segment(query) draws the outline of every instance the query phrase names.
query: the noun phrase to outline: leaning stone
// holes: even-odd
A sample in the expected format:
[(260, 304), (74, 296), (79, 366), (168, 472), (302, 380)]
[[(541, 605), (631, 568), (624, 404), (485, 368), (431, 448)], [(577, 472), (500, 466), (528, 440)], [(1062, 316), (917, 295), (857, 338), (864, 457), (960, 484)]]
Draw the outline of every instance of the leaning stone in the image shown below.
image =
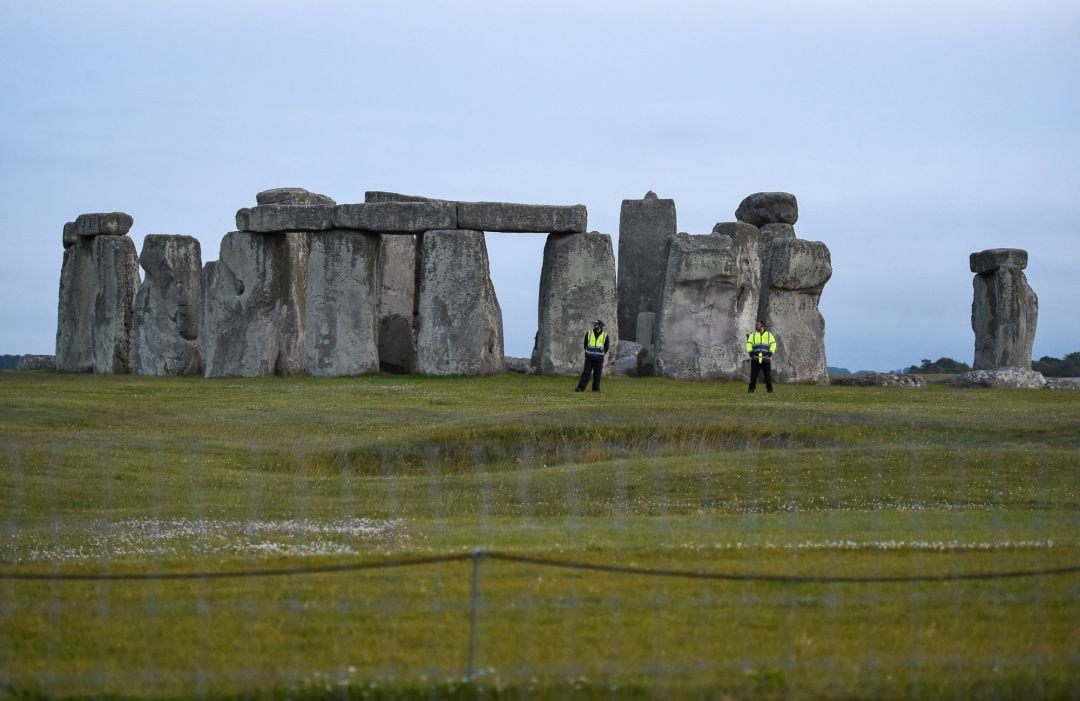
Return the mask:
[[(329, 230), (335, 228), (333, 224), (335, 205), (259, 205), (247, 211), (247, 231), (261, 233), (299, 232)], [(242, 223), (240, 213), (237, 213), (237, 224)]]
[(286, 205), (332, 205), (337, 204), (333, 199), (325, 195), (314, 193), (302, 188), (292, 187), (268, 189), (256, 194), (257, 205), (281, 204)]
[(22, 355), (17, 362), (15, 369), (19, 371), (54, 370), (57, 368), (56, 363), (56, 359), (54, 355)]
[(971, 272), (978, 274), (989, 273), (1005, 267), (1013, 267), (1021, 270), (1026, 268), (1028, 263), (1028, 255), (1027, 250), (1011, 248), (997, 248), (971, 253), (969, 257), (969, 264)]
[(131, 215), (121, 212), (113, 212), (111, 213), (91, 213), (78, 215), (74, 223), (74, 233), (79, 236), (115, 235), (119, 236), (128, 234), (133, 224), (133, 219)]
[(650, 190), (641, 200), (627, 199), (621, 202), (618, 249), (618, 329), (621, 339), (641, 341), (636, 337), (638, 314), (644, 312), (655, 313), (659, 311), (659, 291), (663, 276), (668, 238), (676, 233), (676, 209), (674, 199), (660, 199)]
[(333, 219), (336, 228), (349, 229), (386, 234), (414, 234), (432, 230), (452, 229), (457, 228), (457, 208), (451, 203), (421, 202), (383, 202), (379, 203), (345, 204), (335, 207)]
[(1071, 378), (1063, 378), (1049, 377), (1044, 379), (1046, 379), (1048, 388), (1056, 390), (1076, 390), (1080, 389), (1080, 378), (1075, 377)]
[(829, 384), (824, 342), (825, 322), (819, 310), (820, 298), (825, 285), (832, 275), (831, 255), (825, 243), (791, 238), (772, 240), (764, 270), (762, 288), (765, 299), (759, 307), (758, 315), (777, 339), (777, 350), (772, 362), (773, 379), (783, 382), (805, 382), (823, 384)]
[(971, 322), (975, 337), (974, 370), (984, 370), (1002, 367), (1030, 367), (1038, 314), (1038, 298), (1031, 288), (1021, 267), (1008, 264), (991, 272), (976, 274), (973, 279), (973, 296)]
[(68, 222), (64, 224), (62, 237), (63, 247), (66, 249), (74, 245), (77, 241), (78, 235), (77, 235), (74, 222)]
[(1041, 389), (1047, 385), (1047, 381), (1042, 374), (1029, 369), (1017, 367), (1000, 367), (989, 370), (977, 370), (957, 375), (946, 382), (954, 387), (963, 388), (1004, 388)]
[(926, 381), (918, 375), (897, 373), (869, 373), (869, 374), (831, 377), (830, 384), (838, 386), (875, 387), (902, 387), (920, 389), (926, 388)]
[(741, 376), (742, 361), (745, 356), (745, 335), (747, 329), (752, 328), (757, 307), (761, 266), (758, 237), (742, 234), (734, 237), (723, 235), (707, 235), (695, 236), (681, 233), (669, 238), (666, 269), (663, 280), (653, 348), (653, 359), (656, 375), (680, 379), (729, 379)]
[(201, 245), (198, 240), (190, 236), (147, 235), (138, 261), (146, 274), (136, 296), (133, 323), (133, 369), (136, 374), (161, 376), (202, 374), (203, 370), (202, 355), (199, 337), (203, 302)]
[(65, 372), (93, 372), (93, 352), (91, 338), (94, 305), (97, 295), (97, 288), (93, 258), (93, 238), (78, 238), (72, 246), (64, 250), (59, 289), (55, 356), (58, 369)]
[(93, 319), (91, 333), (94, 372), (105, 374), (126, 374), (132, 371), (133, 335), (132, 331), (134, 303), (139, 286), (138, 257), (134, 243), (129, 236), (105, 235), (93, 239), (93, 258), (97, 292), (93, 307)]
[(417, 372), (428, 375), (484, 375), (503, 371), (503, 333), (501, 312), (490, 277), (488, 257), (483, 231), (442, 230), (423, 233), (420, 238), (418, 267), (420, 271), (418, 293)]
[(752, 224), (759, 227), (771, 223), (782, 223), (794, 225), (798, 218), (798, 209), (796, 197), (792, 194), (780, 192), (759, 192), (747, 196), (740, 204), (735, 213), (738, 220)]
[(457, 207), (457, 226), (462, 229), (495, 232), (517, 233), (522, 232), (549, 233), (585, 233), (587, 222), (587, 211), (584, 205), (561, 206), (487, 202), (458, 202)]
[(330, 231), (312, 234), (307, 278), (305, 328), (307, 373), (314, 376), (350, 376), (377, 372), (379, 368), (377, 336), (377, 261), (380, 240), (378, 236), (349, 231)]
[(609, 341), (609, 352), (605, 359), (605, 368), (610, 368), (615, 359), (613, 351), (619, 340), (617, 325), (612, 323), (617, 311), (616, 270), (612, 243), (609, 235), (592, 232), (588, 234), (550, 234), (546, 241), (540, 280), (537, 347), (539, 352), (537, 370), (541, 374), (577, 374), (581, 372), (584, 360), (583, 339), (597, 318), (605, 322)]
[(304, 341), (304, 300), (311, 235), (302, 233), (258, 234), (247, 232), (231, 232), (221, 239), (220, 260), (204, 265), (203, 345), (205, 376), (210, 377), (284, 375), (303, 372), (305, 368)]

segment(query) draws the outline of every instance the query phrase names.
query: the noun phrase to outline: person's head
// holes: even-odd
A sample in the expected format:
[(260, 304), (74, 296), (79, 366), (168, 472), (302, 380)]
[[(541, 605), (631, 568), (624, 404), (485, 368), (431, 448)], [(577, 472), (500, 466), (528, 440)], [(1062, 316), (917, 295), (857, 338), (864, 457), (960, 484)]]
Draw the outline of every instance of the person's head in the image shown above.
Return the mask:
[(593, 322), (593, 330), (598, 333), (602, 331), (604, 327), (604, 322), (598, 319)]
[(755, 330), (759, 332), (763, 331), (765, 329), (765, 325), (763, 321), (761, 320), (757, 320), (755, 324)]

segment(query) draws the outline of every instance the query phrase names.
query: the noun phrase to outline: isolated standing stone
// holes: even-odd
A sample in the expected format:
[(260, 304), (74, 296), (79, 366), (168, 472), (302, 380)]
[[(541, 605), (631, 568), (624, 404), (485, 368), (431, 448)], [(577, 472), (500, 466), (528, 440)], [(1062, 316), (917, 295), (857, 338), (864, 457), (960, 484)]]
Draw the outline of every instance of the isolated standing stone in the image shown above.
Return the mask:
[(970, 270), (976, 274), (973, 280), (972, 326), (975, 334), (974, 371), (1008, 367), (1031, 369), (1031, 356), (1038, 318), (1038, 300), (1023, 271), (1027, 264), (1027, 252), (1021, 249), (991, 249), (970, 254)]
[(605, 360), (605, 371), (615, 362), (615, 350), (619, 341), (617, 325), (612, 322), (617, 312), (616, 270), (611, 236), (592, 231), (588, 234), (553, 234), (548, 236), (545, 246), (538, 303), (537, 372), (545, 374), (579, 374), (584, 362), (583, 339), (596, 319), (604, 321), (609, 340), (610, 351)]
[(139, 286), (138, 257), (134, 243), (130, 237), (119, 235), (96, 236), (93, 240), (93, 255), (96, 286), (91, 337), (94, 373), (124, 374), (132, 372), (132, 358), (133, 336), (132, 330), (134, 303)]
[[(825, 324), (819, 309), (819, 302), (824, 287), (832, 273), (830, 251), (824, 243), (793, 238), (781, 238), (772, 240), (765, 266), (762, 293), (766, 298), (761, 315), (768, 329), (777, 337), (777, 350), (772, 359), (772, 375), (774, 380), (784, 382), (800, 382), (828, 384), (829, 380), (825, 355), (824, 334)], [(752, 323), (746, 327), (745, 334), (753, 329)]]
[(146, 274), (136, 297), (133, 323), (134, 343), (133, 372), (143, 375), (189, 375), (203, 373), (202, 354), (199, 339), (203, 302), (201, 246), (198, 240), (190, 236), (149, 235), (145, 237), (139, 262)]
[(623, 340), (636, 340), (636, 325), (639, 312), (659, 312), (659, 294), (666, 258), (667, 239), (676, 233), (676, 210), (674, 199), (660, 199), (651, 190), (640, 200), (628, 199), (622, 201), (620, 217), (618, 252), (618, 333)]
[(656, 375), (682, 379), (733, 378), (740, 375), (745, 351), (745, 330), (752, 328), (758, 304), (761, 269), (758, 237), (743, 232), (734, 237), (720, 234), (696, 236), (680, 233), (670, 238), (666, 257), (667, 263), (662, 284), (654, 341), (654, 361)]
[(747, 196), (740, 204), (735, 213), (738, 220), (760, 227), (765, 225), (778, 223), (794, 225), (798, 218), (798, 207), (796, 198), (793, 194), (780, 192), (759, 192)]
[(306, 363), (308, 373), (315, 376), (346, 376), (377, 372), (379, 368), (377, 341), (377, 259), (379, 251), (379, 236), (370, 234), (337, 230), (312, 234), (308, 268), (305, 317)]
[(202, 334), (206, 377), (286, 375), (303, 372), (305, 368), (304, 337), (304, 293), (306, 288), (310, 235), (298, 232), (270, 234), (231, 232), (221, 239), (220, 260), (204, 266), (204, 326)]
[(503, 333), (501, 312), (490, 277), (488, 256), (483, 231), (443, 230), (427, 232), (420, 237), (419, 257), (417, 372), (428, 375), (485, 375), (503, 370)]

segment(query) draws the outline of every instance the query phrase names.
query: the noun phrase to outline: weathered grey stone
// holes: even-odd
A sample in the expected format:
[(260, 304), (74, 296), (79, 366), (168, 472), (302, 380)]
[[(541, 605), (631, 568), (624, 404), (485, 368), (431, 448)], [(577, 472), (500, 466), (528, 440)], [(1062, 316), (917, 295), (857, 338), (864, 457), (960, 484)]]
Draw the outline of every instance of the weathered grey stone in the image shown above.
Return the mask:
[(740, 204), (735, 213), (738, 220), (752, 224), (759, 227), (771, 223), (782, 223), (794, 225), (798, 218), (798, 209), (796, 197), (792, 194), (780, 192), (759, 192), (747, 196)]
[(311, 192), (303, 188), (293, 187), (285, 187), (266, 190), (256, 194), (257, 205), (281, 204), (286, 205), (333, 205), (337, 203), (329, 196)]
[(440, 230), (428, 232), (420, 236), (419, 257), (417, 372), (428, 375), (479, 375), (497, 373), (503, 369), (503, 336), (501, 312), (490, 277), (488, 256), (483, 231)]
[(198, 240), (190, 236), (147, 235), (138, 261), (146, 274), (136, 297), (133, 322), (133, 371), (142, 375), (189, 375), (203, 373), (202, 353), (199, 338), (203, 300), (201, 247)]
[(720, 222), (715, 224), (711, 233), (718, 235), (724, 235), (734, 237), (739, 235), (746, 236), (760, 236), (760, 228), (745, 222), (738, 221), (734, 222)]
[(948, 380), (948, 384), (960, 388), (1005, 388), (1040, 389), (1046, 386), (1047, 382), (1043, 375), (1028, 368), (1012, 367), (1000, 367), (994, 369), (976, 370), (958, 375)]
[(364, 199), (365, 203), (400, 202), (427, 202), (453, 204), (456, 206), (457, 202), (453, 201), (433, 198), (382, 191), (366, 191)]
[[(581, 372), (584, 359), (583, 339), (595, 320), (605, 321), (610, 349), (615, 349), (619, 340), (617, 325), (611, 323), (617, 312), (616, 270), (611, 236), (592, 231), (588, 234), (552, 234), (547, 237), (541, 271), (538, 310), (538, 372), (544, 374), (577, 374)], [(605, 369), (614, 363), (614, 353), (609, 352), (605, 359)]]
[(1021, 270), (1026, 268), (1028, 263), (1028, 255), (1027, 250), (1011, 248), (1000, 248), (998, 249), (988, 249), (983, 251), (971, 253), (969, 257), (970, 271), (977, 274), (990, 273), (1005, 267), (1014, 267)]
[[(781, 238), (772, 240), (764, 270), (762, 288), (765, 301), (760, 305), (758, 315), (777, 339), (777, 350), (772, 359), (772, 376), (775, 381), (828, 384), (829, 380), (826, 362), (824, 338), (825, 324), (819, 308), (821, 294), (832, 273), (830, 252), (825, 243), (792, 238)], [(743, 333), (748, 333), (754, 326), (750, 324)]]
[(235, 220), (237, 231), (249, 231), (251, 208), (240, 208), (235, 215)]
[(532, 366), (529, 358), (514, 357), (510, 356), (504, 356), (504, 362), (505, 368), (507, 371), (519, 374), (532, 374), (536, 371)]
[(134, 302), (139, 286), (138, 257), (134, 243), (129, 236), (106, 235), (93, 238), (93, 254), (96, 294), (93, 309), (93, 322), (91, 333), (94, 372), (106, 374), (125, 374), (132, 372), (132, 356), (133, 338), (132, 329)]
[(305, 371), (304, 335), (305, 293), (311, 235), (297, 232), (264, 235), (247, 232), (231, 232), (222, 238), (219, 261), (204, 265), (204, 325), (201, 333), (206, 377), (282, 375)]
[[(1003, 367), (1031, 367), (1031, 356), (1038, 318), (1038, 299), (1028, 283), (1022, 268), (1017, 265), (1005, 265), (989, 272), (976, 274), (973, 281), (972, 326), (975, 336), (975, 351), (973, 369), (982, 370)], [(1026, 254), (1009, 256), (1014, 261), (1026, 260)], [(972, 254), (972, 269), (984, 267), (974, 265), (975, 257), (982, 254)], [(985, 250), (983, 254), (993, 254)]]
[(62, 237), (63, 247), (66, 249), (71, 247), (77, 242), (78, 236), (76, 231), (74, 222), (68, 222), (64, 224)]
[(621, 339), (636, 340), (636, 327), (639, 312), (659, 312), (659, 291), (664, 271), (667, 239), (676, 233), (676, 211), (674, 199), (659, 199), (651, 190), (640, 200), (628, 199), (621, 202), (618, 249), (618, 329)]
[(769, 223), (759, 227), (763, 240), (770, 241), (779, 238), (796, 238), (794, 226), (790, 224), (782, 223)]
[(56, 359), (54, 355), (22, 355), (16, 363), (16, 371), (22, 371), (51, 370), (56, 370)]
[(89, 237), (101, 235), (113, 235), (120, 236), (127, 235), (133, 225), (133, 219), (131, 215), (121, 212), (114, 212), (110, 213), (92, 213), (82, 214), (77, 217), (73, 225), (75, 235)]
[(378, 329), (377, 303), (378, 299), (377, 270), (380, 237), (373, 234), (337, 230), (312, 234), (311, 239), (307, 281), (305, 327), (307, 372), (315, 376), (347, 376), (377, 372), (379, 368), (377, 335)]
[(613, 374), (630, 377), (635, 377), (640, 376), (641, 372), (639, 365), (640, 361), (640, 357), (645, 351), (644, 347), (639, 343), (628, 341), (620, 341), (617, 347), (615, 361), (610, 369)]
[(387, 234), (415, 234), (430, 230), (453, 229), (457, 227), (457, 207), (452, 203), (424, 202), (391, 202), (387, 202), (338, 205), (334, 210), (333, 222), (337, 228), (350, 229)]
[(648, 349), (652, 347), (657, 314), (654, 312), (642, 312), (637, 315), (636, 332), (637, 341), (643, 348)]
[(1071, 378), (1063, 378), (1047, 377), (1046, 379), (1048, 389), (1059, 390), (1076, 390), (1080, 389), (1080, 378), (1075, 377)]
[(752, 327), (758, 304), (761, 269), (758, 237), (743, 233), (736, 236), (716, 235), (693, 236), (681, 232), (669, 239), (666, 268), (662, 284), (653, 349), (656, 375), (682, 379), (732, 378), (739, 376), (745, 352), (745, 330)]
[(562, 206), (488, 202), (458, 202), (457, 207), (457, 225), (460, 229), (512, 233), (524, 232), (547, 233), (584, 233), (587, 225), (587, 211), (585, 205)]
[(918, 375), (897, 373), (871, 373), (863, 375), (832, 377), (830, 381), (832, 385), (843, 386), (872, 387), (902, 387), (920, 389), (926, 389), (926, 381)]
[(335, 228), (333, 223), (335, 206), (326, 204), (314, 205), (275, 205), (261, 205), (248, 209), (242, 209), (237, 212), (237, 225), (246, 225), (245, 231), (263, 233), (273, 233), (323, 231)]
[(58, 370), (68, 372), (92, 372), (94, 367), (91, 333), (97, 288), (93, 258), (93, 238), (78, 238), (74, 244), (64, 250), (59, 289), (56, 344), (55, 356)]

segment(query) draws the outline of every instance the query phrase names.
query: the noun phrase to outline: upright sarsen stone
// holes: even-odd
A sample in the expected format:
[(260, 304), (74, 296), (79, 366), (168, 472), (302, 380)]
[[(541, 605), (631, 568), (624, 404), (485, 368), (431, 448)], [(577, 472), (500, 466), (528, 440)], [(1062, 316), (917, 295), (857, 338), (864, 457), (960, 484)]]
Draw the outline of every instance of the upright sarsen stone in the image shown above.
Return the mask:
[(768, 245), (768, 257), (765, 262), (762, 295), (767, 297), (761, 314), (767, 327), (777, 338), (777, 351), (772, 360), (772, 376), (775, 381), (829, 384), (824, 339), (824, 320), (819, 310), (820, 296), (832, 273), (830, 251), (823, 242), (783, 237), (773, 239)]
[(203, 366), (199, 335), (201, 324), (203, 298), (201, 248), (198, 240), (191, 236), (147, 235), (138, 261), (146, 274), (136, 297), (133, 324), (134, 345), (133, 354), (133, 372), (143, 375), (179, 375), (202, 374)]
[(91, 337), (94, 373), (125, 374), (132, 372), (133, 324), (134, 301), (139, 287), (138, 257), (134, 243), (129, 236), (107, 235), (93, 238), (93, 253), (96, 287)]
[(204, 309), (203, 353), (206, 377), (283, 375), (303, 372), (306, 366), (304, 347), (304, 316), (310, 235), (305, 233), (271, 233), (231, 232), (221, 239), (220, 260), (204, 267), (205, 304)]
[(94, 367), (91, 333), (97, 289), (93, 256), (93, 238), (75, 237), (74, 241), (64, 250), (60, 280), (55, 357), (58, 370), (69, 372), (92, 372)]
[(640, 200), (627, 199), (622, 201), (620, 217), (618, 251), (618, 309), (617, 322), (619, 337), (625, 340), (635, 340), (637, 318), (640, 312), (659, 312), (659, 289), (665, 269), (667, 239), (676, 233), (676, 207), (673, 199), (662, 199), (650, 191)]
[(656, 375), (681, 379), (729, 379), (740, 375), (745, 351), (745, 329), (752, 328), (758, 304), (761, 266), (758, 237), (744, 232), (731, 236), (719, 234), (696, 236), (681, 233), (669, 238), (666, 258), (667, 264), (660, 290), (660, 304), (654, 341), (654, 363)]
[(584, 357), (583, 339), (595, 319), (602, 319), (607, 326), (610, 351), (606, 359), (606, 370), (614, 363), (619, 339), (617, 325), (612, 323), (617, 311), (616, 268), (610, 235), (593, 232), (588, 234), (552, 234), (547, 237), (541, 272), (538, 311), (537, 372), (549, 374), (578, 374), (581, 370)]
[(419, 263), (417, 355), (417, 372), (428, 375), (484, 375), (501, 371), (504, 367), (502, 316), (490, 277), (488, 256), (483, 231), (442, 230), (422, 233), (419, 248)]
[(377, 259), (379, 251), (379, 236), (349, 231), (330, 231), (312, 234), (307, 279), (305, 326), (306, 371), (313, 376), (346, 376), (377, 372), (379, 368), (377, 345)]
[(1023, 271), (1027, 264), (1027, 252), (1021, 249), (991, 249), (971, 254), (969, 264), (974, 275), (973, 284), (972, 325), (975, 335), (974, 371), (1010, 367), (1031, 369), (1031, 358), (1038, 316), (1038, 300)]

